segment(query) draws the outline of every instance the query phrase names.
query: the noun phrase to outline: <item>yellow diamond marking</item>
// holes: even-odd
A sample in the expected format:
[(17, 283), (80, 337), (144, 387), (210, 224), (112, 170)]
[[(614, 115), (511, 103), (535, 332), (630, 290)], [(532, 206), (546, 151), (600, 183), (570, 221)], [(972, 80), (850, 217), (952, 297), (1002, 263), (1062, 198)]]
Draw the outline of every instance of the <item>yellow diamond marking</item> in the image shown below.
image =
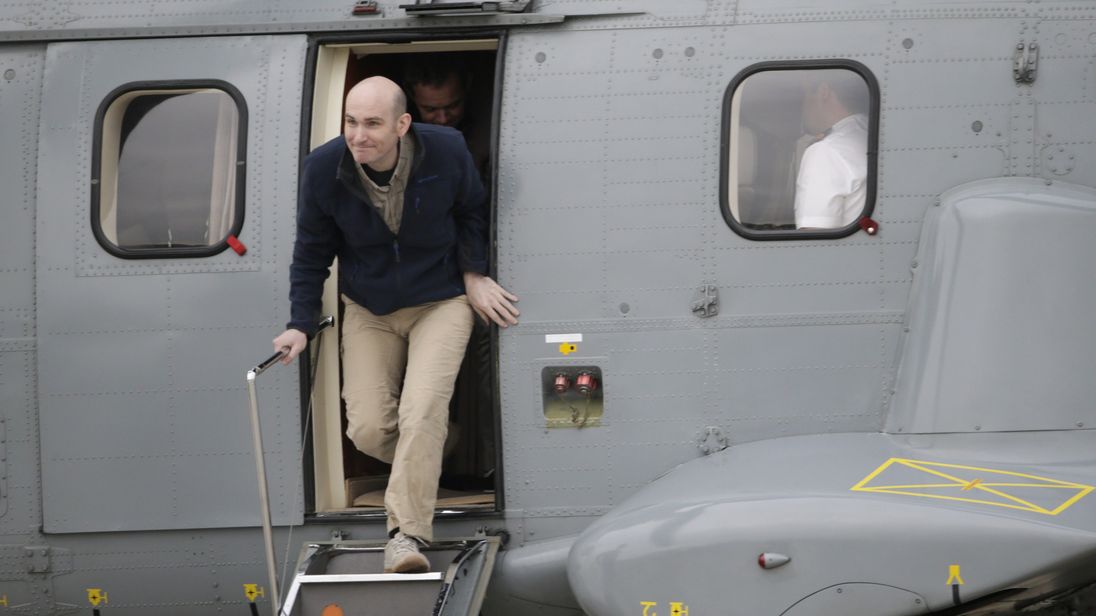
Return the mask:
[[(1030, 474), (962, 465), (898, 458), (890, 458), (850, 489), (854, 491), (893, 494), (972, 503), (1027, 511), (1049, 515), (1057, 515), (1066, 510), (1096, 488), (1088, 485), (1048, 478)], [(1064, 500), (1052, 508), (1041, 506), (1010, 493), (1010, 488), (1047, 489), (1053, 503), (1060, 497)], [(907, 483), (895, 483), (886, 481), (888, 469), (893, 476), (901, 471), (914, 471), (924, 476), (925, 482)], [(993, 497), (999, 500), (988, 500)]]

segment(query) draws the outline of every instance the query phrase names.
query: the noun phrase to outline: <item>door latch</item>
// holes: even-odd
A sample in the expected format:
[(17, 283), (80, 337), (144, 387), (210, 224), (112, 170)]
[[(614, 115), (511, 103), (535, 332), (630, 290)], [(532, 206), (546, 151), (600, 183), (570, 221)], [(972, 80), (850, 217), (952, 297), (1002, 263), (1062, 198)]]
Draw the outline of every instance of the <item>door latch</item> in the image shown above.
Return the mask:
[(1017, 44), (1014, 56), (1013, 72), (1014, 80), (1017, 84), (1032, 84), (1036, 79), (1038, 56), (1039, 49), (1037, 42), (1032, 42), (1025, 46), (1025, 43), (1022, 41)]
[(692, 312), (701, 318), (706, 318), (714, 316), (718, 314), (718, 289), (713, 285), (704, 285), (699, 288), (694, 295), (692, 303)]

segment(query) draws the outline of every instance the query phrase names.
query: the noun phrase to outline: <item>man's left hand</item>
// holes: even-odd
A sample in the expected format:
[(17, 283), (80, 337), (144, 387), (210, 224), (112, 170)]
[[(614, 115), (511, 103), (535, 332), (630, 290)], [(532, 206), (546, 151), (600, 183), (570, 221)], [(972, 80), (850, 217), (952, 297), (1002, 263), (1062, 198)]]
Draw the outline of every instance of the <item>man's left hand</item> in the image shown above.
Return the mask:
[(493, 322), (503, 328), (519, 323), (516, 318), (520, 314), (513, 303), (518, 301), (518, 297), (510, 293), (489, 277), (478, 273), (466, 272), (463, 276), (467, 297), (471, 306), (478, 316), (486, 322)]

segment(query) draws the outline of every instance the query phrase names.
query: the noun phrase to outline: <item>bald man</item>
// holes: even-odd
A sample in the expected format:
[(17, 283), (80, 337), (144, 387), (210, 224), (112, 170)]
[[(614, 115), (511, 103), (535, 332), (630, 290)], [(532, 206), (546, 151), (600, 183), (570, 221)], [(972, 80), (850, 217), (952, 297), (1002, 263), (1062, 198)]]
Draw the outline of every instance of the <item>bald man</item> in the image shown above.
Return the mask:
[(339, 256), (339, 287), (345, 307), (342, 329), (343, 396), (347, 410), (347, 434), (360, 451), (393, 465), (385, 497), (390, 539), (385, 551), (385, 573), (419, 573), (429, 571), (429, 562), (419, 551), (432, 539), (432, 525), (451, 395), (476, 314), (503, 327), (517, 324), (516, 298), (488, 277), (488, 200), (462, 134), (449, 127), (412, 123), (404, 93), (392, 80), (373, 76), (355, 85), (346, 96), (343, 135), (315, 149), (304, 161), (299, 194), (297, 234), (290, 274), (291, 322), (273, 342), (276, 350), (287, 350), (283, 363), (292, 362), (315, 333), (321, 307), (321, 291), (334, 256)]

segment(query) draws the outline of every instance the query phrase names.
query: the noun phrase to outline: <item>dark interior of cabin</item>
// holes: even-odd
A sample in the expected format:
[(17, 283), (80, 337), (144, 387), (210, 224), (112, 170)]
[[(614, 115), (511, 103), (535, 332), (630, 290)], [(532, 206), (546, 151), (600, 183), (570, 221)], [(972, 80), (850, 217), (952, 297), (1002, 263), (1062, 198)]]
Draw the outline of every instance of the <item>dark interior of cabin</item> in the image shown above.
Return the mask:
[[(450, 403), (450, 429), (459, 433), (455, 447), (444, 459), (437, 507), (447, 509), (494, 509), (498, 452), (496, 444), (496, 424), (491, 329), (477, 319)], [(496, 50), (446, 52), (351, 55), (348, 65), (344, 92), (366, 76), (383, 75), (402, 85), (411, 63), (438, 60), (460, 67), (466, 72), (465, 115), (485, 124), (488, 130), (493, 120)], [(344, 474), (347, 479), (347, 503), (354, 508), (383, 508), (383, 496), (390, 465), (359, 452), (345, 434), (346, 424), (345, 402), (341, 402)], [(418, 109), (409, 96), (408, 110), (416, 122), (421, 121)], [(481, 167), (481, 174), (488, 178), (485, 184), (490, 194), (490, 166), (488, 162)], [(484, 147), (494, 148), (487, 139)]]

